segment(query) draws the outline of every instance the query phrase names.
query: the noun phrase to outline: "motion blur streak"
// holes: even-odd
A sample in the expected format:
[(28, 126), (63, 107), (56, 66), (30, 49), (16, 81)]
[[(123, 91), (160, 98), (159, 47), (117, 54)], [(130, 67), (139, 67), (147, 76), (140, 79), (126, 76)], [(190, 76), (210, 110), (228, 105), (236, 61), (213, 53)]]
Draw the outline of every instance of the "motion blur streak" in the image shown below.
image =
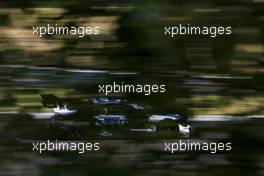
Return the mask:
[[(220, 1), (181, 1), (138, 0), (133, 1), (123, 0), (92, 1), (84, 0), (51, 1), (43, 0), (9, 0), (0, 2), (0, 113), (0, 144), (0, 175), (27, 175), (31, 176), (40, 175), (120, 175), (212, 175), (216, 176), (229, 175), (235, 176), (246, 175), (264, 175), (263, 141), (264, 137), (263, 129), (264, 101), (264, 58), (263, 31), (264, 4), (262, 0)], [(161, 138), (169, 138), (170, 135), (152, 136), (153, 141), (144, 136), (138, 136), (133, 140), (116, 139), (100, 141), (100, 152), (80, 155), (60, 152), (41, 156), (31, 151), (32, 140), (62, 140), (71, 138), (71, 131), (60, 133), (52, 131), (45, 116), (52, 112), (42, 106), (40, 94), (53, 94), (63, 98), (78, 98), (83, 99), (97, 96), (97, 85), (123, 81), (129, 84), (151, 84), (166, 85), (166, 93), (156, 96), (124, 93), (112, 95), (116, 98), (134, 101), (149, 108), (153, 114), (178, 113), (184, 117), (190, 117), (192, 137), (196, 141), (203, 140), (214, 142), (232, 141), (232, 149), (230, 153), (221, 153), (214, 155), (189, 152), (173, 156), (161, 152)], [(195, 26), (232, 26), (232, 35), (213, 38), (202, 36), (183, 36), (171, 38), (164, 36), (164, 27), (188, 24)], [(67, 35), (46, 35), (41, 38), (32, 34), (32, 26), (39, 26), (47, 24), (65, 26), (99, 26), (101, 31), (99, 35), (81, 38)]]

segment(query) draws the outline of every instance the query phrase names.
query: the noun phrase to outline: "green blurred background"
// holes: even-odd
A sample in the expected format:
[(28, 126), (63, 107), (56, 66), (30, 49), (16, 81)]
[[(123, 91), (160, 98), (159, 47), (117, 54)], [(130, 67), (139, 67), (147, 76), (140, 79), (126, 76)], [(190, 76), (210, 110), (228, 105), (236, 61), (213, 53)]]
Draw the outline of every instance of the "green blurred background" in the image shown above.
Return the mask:
[[(263, 27), (263, 2), (258, 0), (252, 1), (248, 0), (234, 1), (225, 0), (221, 1), (120, 1), (87, 1), (81, 0), (59, 1), (0, 1), (0, 61), (1, 65), (0, 74), (1, 78), (0, 87), (0, 111), (37, 111), (46, 112), (40, 102), (39, 93), (53, 93), (63, 97), (81, 97), (98, 96), (96, 85), (116, 81), (123, 81), (128, 84), (145, 83), (167, 84), (167, 93), (161, 95), (145, 96), (134, 94), (115, 94), (110, 96), (116, 96), (126, 99), (131, 99), (161, 106), (162, 111), (176, 111), (184, 115), (201, 114), (222, 114), (231, 115), (252, 114), (256, 115), (263, 114), (262, 106), (264, 102), (263, 89), (263, 66), (264, 62)], [(164, 27), (169, 25), (175, 26), (181, 24), (212, 26), (232, 26), (232, 35), (213, 38), (206, 36), (182, 36), (171, 38), (164, 35)], [(48, 24), (66, 26), (86, 26), (93, 25), (100, 26), (101, 31), (100, 35), (87, 36), (83, 38), (67, 35), (47, 35), (43, 38), (32, 35), (32, 26), (39, 26)], [(86, 70), (93, 70), (108, 71), (104, 74), (91, 73)]]
[[(189, 175), (218, 176), (264, 175), (263, 140), (263, 121), (247, 121), (246, 115), (263, 115), (264, 93), (264, 54), (264, 0), (232, 0), (210, 1), (192, 0), (188, 1), (178, 0), (149, 1), (145, 0), (69, 0), (65, 1), (29, 0), (0, 0), (0, 175), (102, 175)], [(111, 84), (115, 81), (130, 84), (166, 84), (166, 93), (147, 96), (140, 94), (111, 94), (110, 96), (127, 100), (152, 107), (151, 113), (178, 113), (185, 117), (196, 115), (237, 115), (241, 121), (213, 122), (191, 122), (191, 141), (222, 141), (232, 142), (232, 151), (213, 154), (198, 152), (186, 152), (173, 155), (163, 152), (161, 145), (164, 141), (139, 135), (135, 140), (101, 140), (102, 147), (98, 153), (86, 153), (81, 155), (71, 152), (51, 152), (40, 155), (32, 150), (32, 142), (45, 139), (59, 139), (70, 136), (70, 132), (65, 130), (60, 133), (53, 132), (47, 119), (34, 119), (27, 113), (38, 112), (52, 112), (42, 106), (40, 93), (51, 93), (64, 98), (88, 98), (105, 95), (98, 94), (98, 84)], [(164, 35), (164, 26), (176, 26), (181, 23), (185, 24), (211, 26), (232, 26), (232, 35), (213, 38), (205, 36), (185, 36), (170, 38)], [(42, 38), (32, 35), (32, 26), (41, 26), (46, 24), (68, 26), (98, 25), (101, 29), (100, 35), (79, 38), (75, 36), (49, 35)]]

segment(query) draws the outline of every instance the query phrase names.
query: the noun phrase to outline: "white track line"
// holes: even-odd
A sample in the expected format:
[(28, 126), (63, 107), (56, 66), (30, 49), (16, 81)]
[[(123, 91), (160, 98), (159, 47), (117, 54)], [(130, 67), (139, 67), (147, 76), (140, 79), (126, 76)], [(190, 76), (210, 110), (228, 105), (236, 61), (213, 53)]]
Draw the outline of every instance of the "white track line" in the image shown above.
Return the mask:
[(116, 74), (125, 75), (130, 75), (139, 74), (136, 72), (123, 72), (113, 71), (111, 72), (103, 70), (99, 70), (85, 69), (72, 69), (66, 68), (52, 67), (43, 67), (37, 66), (21, 65), (0, 65), (0, 67), (13, 68), (21, 68), (37, 70), (57, 70), (66, 72), (81, 73), (99, 73), (97, 74), (104, 73)]

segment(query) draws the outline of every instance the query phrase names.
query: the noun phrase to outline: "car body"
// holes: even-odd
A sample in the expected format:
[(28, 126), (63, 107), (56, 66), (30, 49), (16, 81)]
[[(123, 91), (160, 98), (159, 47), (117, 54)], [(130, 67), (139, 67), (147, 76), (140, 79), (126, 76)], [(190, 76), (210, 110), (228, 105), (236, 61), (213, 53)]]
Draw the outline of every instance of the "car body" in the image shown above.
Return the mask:
[(185, 119), (178, 114), (152, 114), (147, 111), (144, 107), (138, 104), (134, 103), (129, 103), (126, 101), (119, 99), (110, 98), (104, 97), (99, 97), (95, 98), (78, 100), (68, 99), (62, 99), (55, 96), (51, 94), (42, 94), (43, 103), (45, 107), (53, 108), (54, 114), (51, 118), (51, 126), (54, 128), (63, 128), (68, 127), (76, 130), (82, 126), (86, 126), (98, 132), (93, 133), (102, 136), (111, 136), (119, 132), (126, 131), (133, 132), (137, 132), (154, 133), (160, 131), (175, 131), (175, 133), (185, 136), (189, 136), (190, 132), (190, 125), (186, 123), (186, 119)]

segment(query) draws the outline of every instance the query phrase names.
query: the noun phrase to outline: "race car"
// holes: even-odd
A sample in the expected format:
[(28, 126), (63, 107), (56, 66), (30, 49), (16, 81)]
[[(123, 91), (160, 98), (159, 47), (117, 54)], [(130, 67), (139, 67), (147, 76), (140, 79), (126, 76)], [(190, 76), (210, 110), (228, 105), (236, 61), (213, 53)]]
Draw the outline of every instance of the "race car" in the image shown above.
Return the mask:
[(184, 136), (189, 136), (190, 132), (190, 125), (188, 124), (186, 119), (177, 114), (152, 114), (148, 112), (147, 108), (135, 103), (130, 103), (125, 100), (105, 97), (99, 97), (88, 99), (62, 99), (50, 94), (41, 94), (42, 100), (44, 106), (53, 109), (54, 115), (50, 118), (52, 128), (63, 128), (67, 127), (74, 130), (74, 134), (80, 135), (80, 129), (87, 128), (94, 129), (95, 133), (91, 133), (89, 134), (104, 136), (112, 136), (118, 133), (127, 132), (138, 132), (153, 133), (161, 131), (174, 131), (178, 134)]

